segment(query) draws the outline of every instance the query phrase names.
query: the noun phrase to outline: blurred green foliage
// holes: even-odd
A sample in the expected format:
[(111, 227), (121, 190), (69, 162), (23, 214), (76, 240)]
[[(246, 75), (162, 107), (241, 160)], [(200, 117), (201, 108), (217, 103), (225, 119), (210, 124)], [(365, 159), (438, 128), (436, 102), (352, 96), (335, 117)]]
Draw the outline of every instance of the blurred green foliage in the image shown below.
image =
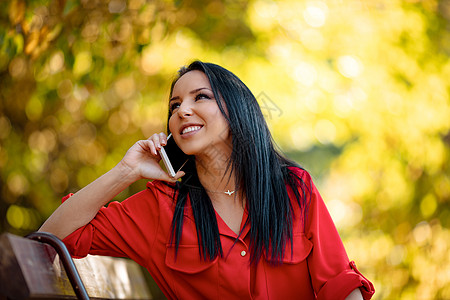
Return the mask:
[[(337, 0), (333, 1), (218, 1), (68, 0), (0, 1), (0, 230), (22, 235), (37, 229), (59, 204), (61, 196), (79, 189), (114, 166), (135, 141), (164, 130), (169, 85), (178, 67), (196, 59), (218, 63), (231, 70), (243, 79), (259, 99), (276, 140), (284, 152), (311, 171), (322, 193), (344, 241), (351, 259), (356, 260), (364, 274), (373, 281), (377, 290), (375, 299), (450, 299), (450, 206), (449, 156), (450, 152), (450, 1), (382, 1)], [(120, 200), (144, 187), (145, 182), (137, 182), (116, 198)]]

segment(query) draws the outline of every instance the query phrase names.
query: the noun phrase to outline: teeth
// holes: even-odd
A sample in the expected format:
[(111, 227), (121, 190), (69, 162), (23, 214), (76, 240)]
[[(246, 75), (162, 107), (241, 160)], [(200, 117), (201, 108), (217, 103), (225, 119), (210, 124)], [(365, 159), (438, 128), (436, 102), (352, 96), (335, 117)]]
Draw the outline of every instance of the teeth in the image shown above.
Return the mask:
[(194, 131), (198, 130), (202, 127), (200, 126), (188, 126), (190, 127), (186, 127), (182, 132), (182, 134), (188, 133)]

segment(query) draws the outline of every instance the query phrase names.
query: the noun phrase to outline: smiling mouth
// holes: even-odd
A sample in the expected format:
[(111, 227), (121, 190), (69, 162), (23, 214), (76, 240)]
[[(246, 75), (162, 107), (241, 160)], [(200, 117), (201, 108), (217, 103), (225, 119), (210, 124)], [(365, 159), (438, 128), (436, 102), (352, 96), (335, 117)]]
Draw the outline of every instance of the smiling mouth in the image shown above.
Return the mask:
[(183, 129), (181, 133), (181, 135), (191, 132), (200, 130), (203, 127), (201, 126), (195, 125), (197, 126), (189, 126)]

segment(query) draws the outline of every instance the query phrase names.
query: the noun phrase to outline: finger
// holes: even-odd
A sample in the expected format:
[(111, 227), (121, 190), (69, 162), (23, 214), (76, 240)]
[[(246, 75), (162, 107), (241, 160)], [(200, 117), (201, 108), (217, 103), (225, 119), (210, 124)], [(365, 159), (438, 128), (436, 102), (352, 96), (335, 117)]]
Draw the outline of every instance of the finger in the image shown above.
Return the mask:
[(161, 132), (160, 134), (159, 132), (160, 144), (163, 146), (167, 145), (167, 137), (165, 133)]
[(175, 176), (176, 177), (171, 177), (168, 173), (162, 170), (161, 171), (158, 177), (159, 177), (158, 179), (169, 182), (176, 182), (178, 178)]
[(151, 153), (155, 156), (159, 155), (158, 154), (157, 150), (158, 150), (155, 145), (153, 141), (149, 141), (148, 143)]
[(154, 138), (155, 146), (156, 146), (158, 150), (162, 148), (161, 143), (162, 141), (165, 136), (165, 134), (161, 132), (162, 133), (156, 134), (154, 134)]
[(171, 177), (168, 173), (164, 172), (163, 173), (165, 174), (161, 174), (161, 180), (167, 181), (170, 182), (175, 182), (186, 174), (182, 171), (178, 171), (174, 177)]
[(151, 141), (156, 145), (159, 143), (159, 134), (155, 134), (157, 133), (154, 134), (147, 139)]
[(178, 180), (179, 179), (184, 176), (185, 176), (185, 172), (183, 171), (178, 171), (175, 176), (174, 179)]
[(157, 150), (155, 146), (153, 141), (149, 139), (145, 140), (142, 140), (138, 142), (140, 146), (143, 150), (148, 151), (154, 156), (156, 156), (158, 155)]

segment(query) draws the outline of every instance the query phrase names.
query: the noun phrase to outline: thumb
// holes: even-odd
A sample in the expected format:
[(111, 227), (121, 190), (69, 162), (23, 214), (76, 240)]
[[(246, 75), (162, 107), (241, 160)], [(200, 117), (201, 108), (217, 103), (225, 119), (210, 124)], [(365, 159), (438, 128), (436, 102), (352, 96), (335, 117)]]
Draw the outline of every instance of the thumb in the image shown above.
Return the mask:
[(168, 173), (167, 173), (163, 171), (160, 178), (162, 180), (170, 182), (175, 182), (186, 174), (182, 171), (178, 171), (174, 177), (169, 176)]

